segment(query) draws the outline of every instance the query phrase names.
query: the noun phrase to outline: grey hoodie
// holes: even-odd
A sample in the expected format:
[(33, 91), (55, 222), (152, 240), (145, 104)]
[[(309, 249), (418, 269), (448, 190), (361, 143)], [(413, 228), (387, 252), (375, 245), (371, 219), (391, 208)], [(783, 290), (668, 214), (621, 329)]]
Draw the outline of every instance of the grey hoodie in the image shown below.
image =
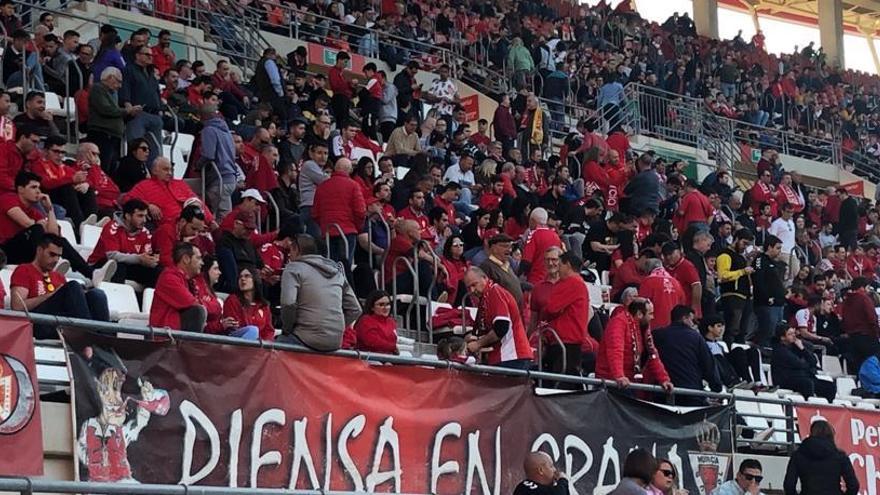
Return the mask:
[(342, 267), (337, 263), (319, 255), (304, 255), (288, 263), (282, 274), (281, 285), (281, 303), (282, 327), (285, 334), (292, 334), (309, 347), (321, 351), (334, 351), (340, 348), (346, 326), (353, 325), (361, 313), (359, 302), (347, 281)]

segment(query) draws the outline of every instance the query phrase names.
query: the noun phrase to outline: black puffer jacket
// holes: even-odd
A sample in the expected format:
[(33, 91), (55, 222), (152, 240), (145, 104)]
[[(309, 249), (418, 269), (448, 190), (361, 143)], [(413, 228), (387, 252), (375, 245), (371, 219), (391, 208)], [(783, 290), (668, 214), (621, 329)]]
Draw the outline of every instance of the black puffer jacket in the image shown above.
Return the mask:
[[(838, 449), (830, 440), (824, 438), (810, 437), (802, 442), (789, 461), (784, 481), (784, 495), (830, 495), (834, 494), (857, 495), (859, 488), (859, 483), (852, 466), (846, 454)], [(846, 490), (842, 491), (840, 485), (841, 478), (845, 482)], [(801, 483), (800, 493), (795, 489), (799, 478)]]

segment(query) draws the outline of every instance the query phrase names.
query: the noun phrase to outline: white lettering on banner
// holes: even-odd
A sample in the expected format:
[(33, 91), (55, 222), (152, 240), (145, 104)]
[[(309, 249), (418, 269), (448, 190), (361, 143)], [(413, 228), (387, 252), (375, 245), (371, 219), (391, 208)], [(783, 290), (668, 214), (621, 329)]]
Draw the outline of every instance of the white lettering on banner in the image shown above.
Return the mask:
[[(400, 457), (400, 449), (398, 433), (393, 428), (393, 417), (388, 417), (379, 429), (379, 435), (373, 460), (372, 472), (366, 478), (366, 487), (368, 492), (374, 492), (376, 486), (380, 485), (390, 480), (394, 479), (394, 492), (399, 493), (402, 491), (402, 471)], [(386, 445), (390, 447), (393, 461), (393, 469), (384, 473), (379, 471), (383, 455)]]
[(558, 444), (553, 436), (548, 433), (542, 433), (533, 443), (531, 447), (531, 452), (538, 452), (543, 444), (547, 444), (551, 450), (550, 454), (554, 462), (558, 461), (560, 456), (560, 450)]
[(877, 482), (880, 481), (880, 472), (878, 472), (874, 455), (863, 456), (858, 453), (851, 453), (849, 456), (850, 462), (852, 463), (855, 470), (861, 468), (865, 470), (867, 485), (866, 490), (860, 490), (859, 494), (870, 495), (878, 495)]
[(440, 464), (440, 457), (444, 438), (448, 436), (460, 438), (462, 430), (461, 425), (456, 422), (448, 423), (441, 427), (435, 435), (434, 444), (432, 451), (431, 478), (431, 493), (438, 493), (438, 483), (440, 476), (448, 474), (457, 474), (460, 470), (460, 465), (458, 461), (452, 460)]
[(308, 422), (308, 418), (303, 418), (294, 422), (294, 444), (293, 453), (294, 457), (292, 463), (290, 481), (288, 489), (292, 490), (296, 489), (297, 482), (299, 477), (300, 465), (304, 462), (306, 466), (308, 476), (314, 490), (320, 490), (320, 488), (311, 453), (307, 442), (306, 433), (306, 429)]
[(229, 446), (230, 444), (230, 459), (228, 467), (229, 479), (229, 486), (234, 488), (238, 486), (238, 470), (239, 452), (242, 429), (242, 409), (236, 409), (231, 416)]
[[(600, 466), (599, 476), (596, 488), (593, 495), (606, 495), (615, 489), (620, 480), (620, 457), (618, 451), (613, 447), (614, 438), (610, 436), (603, 446), (603, 454)], [(614, 476), (610, 484), (606, 484), (606, 476), (609, 465), (613, 465), (614, 471)]]
[[(190, 401), (185, 400), (178, 406), (185, 422), (186, 428), (184, 438), (184, 444), (182, 466), (182, 476), (179, 484), (189, 485), (197, 483), (206, 477), (216, 468), (220, 457), (220, 443), (219, 434), (215, 426), (203, 411)], [(192, 475), (193, 450), (197, 433), (193, 419), (197, 422), (207, 434), (210, 444), (210, 456), (208, 462), (196, 473)]]
[(338, 446), (340, 461), (352, 480), (355, 492), (362, 492), (364, 488), (363, 480), (357, 468), (349, 453), (347, 446), (347, 442), (349, 438), (354, 438), (360, 435), (364, 429), (366, 418), (362, 413), (351, 419), (342, 429), (339, 435)]
[[(593, 462), (593, 455), (591, 450), (587, 444), (579, 437), (572, 435), (566, 435), (564, 441), (565, 461), (565, 472), (572, 485), (576, 484), (589, 470), (592, 466)], [(581, 469), (574, 473), (573, 470), (574, 457), (571, 452), (573, 450), (578, 451), (584, 456), (585, 461)]]
[(860, 441), (864, 441), (867, 446), (872, 447), (878, 447), (878, 437), (880, 437), (880, 430), (877, 426), (871, 425), (866, 425), (861, 419), (855, 418), (850, 419), (852, 445), (857, 447)]
[(286, 415), (284, 411), (278, 408), (274, 408), (265, 411), (258, 417), (254, 423), (250, 455), (251, 460), (250, 479), (250, 485), (253, 489), (258, 487), (257, 477), (261, 466), (280, 465), (282, 460), (282, 455), (280, 451), (274, 450), (261, 454), (261, 448), (264, 426), (268, 424), (276, 424), (283, 427), (286, 423)]
[(480, 430), (468, 434), (468, 460), (467, 475), (465, 485), (465, 493), (472, 493), (473, 479), (473, 474), (475, 469), (480, 480), (483, 495), (499, 495), (500, 491), (501, 477), (501, 427), (496, 428), (495, 443), (495, 466), (494, 487), (490, 491), (479, 447)]
[(325, 458), (325, 467), (324, 490), (329, 492), (330, 480), (332, 473), (332, 465), (333, 467), (332, 456), (333, 452), (332, 445), (332, 436), (333, 414), (328, 412), (325, 428), (325, 443), (326, 447)]

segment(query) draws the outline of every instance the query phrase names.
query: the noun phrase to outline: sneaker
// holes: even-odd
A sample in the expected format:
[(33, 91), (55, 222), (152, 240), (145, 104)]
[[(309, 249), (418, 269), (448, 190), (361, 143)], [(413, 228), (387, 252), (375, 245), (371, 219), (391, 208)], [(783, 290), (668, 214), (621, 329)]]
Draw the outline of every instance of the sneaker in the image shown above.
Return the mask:
[(70, 270), (71, 266), (69, 261), (65, 259), (61, 259), (57, 264), (54, 270), (62, 275), (66, 275)]
[(117, 265), (115, 260), (109, 260), (103, 267), (99, 269), (94, 269), (92, 277), (92, 284), (94, 288), (98, 288), (102, 282), (106, 280), (108, 281), (112, 278), (116, 271)]
[(82, 225), (94, 225), (98, 222), (98, 218), (96, 214), (90, 214), (84, 221), (83, 219)]

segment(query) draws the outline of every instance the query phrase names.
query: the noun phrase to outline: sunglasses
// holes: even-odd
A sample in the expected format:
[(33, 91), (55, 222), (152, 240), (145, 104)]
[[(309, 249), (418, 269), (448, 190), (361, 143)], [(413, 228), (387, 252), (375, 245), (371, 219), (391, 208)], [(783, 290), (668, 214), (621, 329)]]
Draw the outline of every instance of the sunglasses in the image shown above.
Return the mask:
[(675, 474), (674, 471), (670, 470), (660, 470), (660, 471), (665, 477), (670, 478), (675, 478)]
[(453, 247), (463, 247), (464, 245), (463, 243), (457, 242), (450, 245)]
[(758, 483), (761, 483), (764, 478), (760, 475), (754, 475), (743, 473), (742, 472), (742, 476), (748, 481), (754, 481)]

